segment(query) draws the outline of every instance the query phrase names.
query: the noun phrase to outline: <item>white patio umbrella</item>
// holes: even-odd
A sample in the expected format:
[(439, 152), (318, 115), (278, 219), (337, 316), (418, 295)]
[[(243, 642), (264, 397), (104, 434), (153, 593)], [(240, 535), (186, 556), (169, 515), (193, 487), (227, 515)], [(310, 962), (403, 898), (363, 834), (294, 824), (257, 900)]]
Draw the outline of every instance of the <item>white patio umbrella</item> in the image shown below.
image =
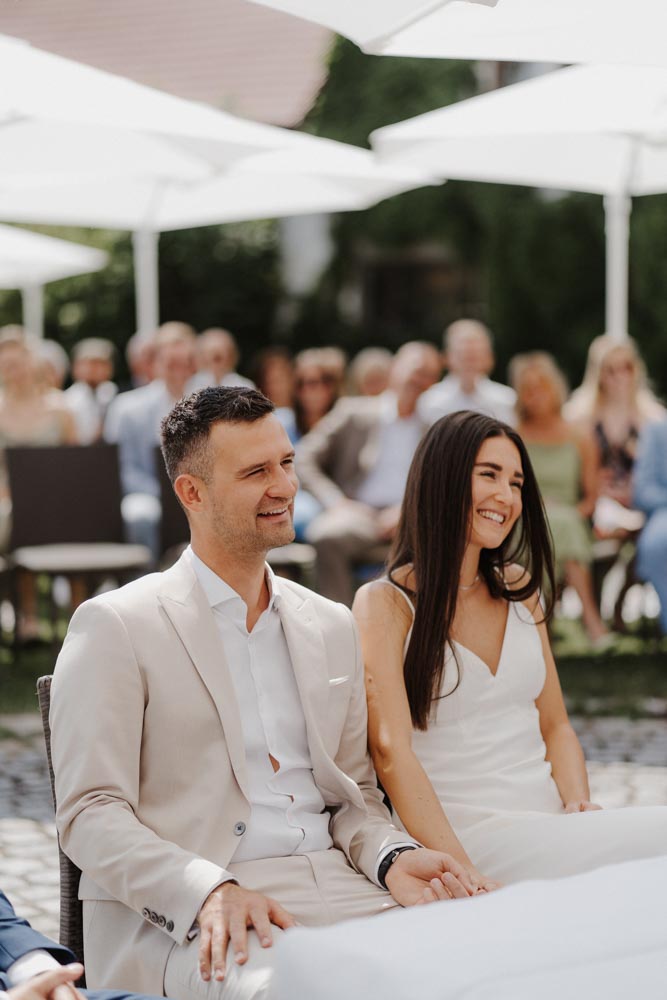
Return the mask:
[(0, 226), (0, 289), (20, 289), (22, 294), (24, 326), (38, 337), (43, 335), (43, 285), (49, 282), (102, 269), (108, 263), (108, 255), (103, 251), (9, 226)]
[(157, 246), (160, 231), (223, 223), (310, 213), (363, 209), (384, 198), (428, 182), (422, 171), (381, 165), (369, 150), (307, 135), (294, 135), (301, 140), (298, 151), (265, 153), (231, 165), (228, 170), (209, 179), (195, 181), (169, 180), (163, 170), (155, 176), (103, 178), (99, 181), (15, 184), (7, 191), (0, 186), (0, 219), (32, 223), (91, 226), (132, 230), (134, 237), (139, 329), (153, 329), (157, 323), (158, 275)]
[(258, 3), (291, 13), (326, 25), (351, 38), (365, 51), (374, 54), (516, 61), (624, 63), (667, 66), (667, 48), (664, 43), (667, 26), (667, 6), (663, 0), (500, 0), (495, 10), (485, 3), (415, 3), (410, 0), (398, 0), (399, 16), (391, 18), (391, 0), (252, 0)]
[[(236, 117), (43, 52), (17, 40), (0, 36), (0, 220), (26, 222), (94, 225), (133, 229), (139, 330), (153, 329), (157, 324), (157, 232), (162, 229), (305, 212), (358, 208), (422, 182), (401, 170), (379, 167), (368, 151)], [(281, 155), (266, 160), (261, 176), (254, 172), (244, 179), (234, 172), (246, 159), (257, 157), (257, 171), (263, 156), (281, 151)]]
[(619, 338), (626, 336), (628, 251), (631, 196), (667, 192), (667, 70), (647, 67), (577, 67), (558, 70), (376, 131), (371, 140), (384, 162), (423, 169), (444, 178), (475, 180), (597, 193), (604, 196), (607, 238), (607, 331)]

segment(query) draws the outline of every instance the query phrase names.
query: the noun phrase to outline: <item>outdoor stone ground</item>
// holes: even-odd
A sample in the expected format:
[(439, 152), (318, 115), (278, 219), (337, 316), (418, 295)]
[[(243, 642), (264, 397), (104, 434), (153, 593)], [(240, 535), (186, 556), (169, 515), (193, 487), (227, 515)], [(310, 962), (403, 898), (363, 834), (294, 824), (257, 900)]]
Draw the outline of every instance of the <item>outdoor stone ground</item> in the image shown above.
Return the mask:
[[(0, 716), (0, 886), (10, 898), (19, 912), (30, 920), (37, 929), (53, 937), (58, 937), (58, 857), (50, 789), (40, 719), (35, 714)], [(629, 720), (616, 717), (574, 718), (573, 722), (584, 747), (589, 764), (593, 800), (607, 807), (667, 804), (667, 718)]]

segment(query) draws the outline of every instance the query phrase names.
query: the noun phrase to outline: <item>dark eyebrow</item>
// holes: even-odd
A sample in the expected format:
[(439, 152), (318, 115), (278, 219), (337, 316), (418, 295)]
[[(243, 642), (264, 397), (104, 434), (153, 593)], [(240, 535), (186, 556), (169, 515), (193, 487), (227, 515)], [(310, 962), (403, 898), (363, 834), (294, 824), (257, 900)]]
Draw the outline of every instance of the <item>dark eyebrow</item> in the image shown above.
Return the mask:
[[(265, 460), (244, 468), (237, 471), (237, 476), (241, 477), (262, 468), (271, 463), (267, 460)], [(293, 459), (295, 456), (295, 450), (293, 449), (281, 457), (280, 461), (283, 462), (289, 459)]]
[[(502, 471), (502, 466), (496, 463), (490, 462), (477, 462), (474, 467), (486, 467), (498, 472)], [(516, 470), (513, 475), (519, 478), (524, 479), (524, 475), (522, 471)]]

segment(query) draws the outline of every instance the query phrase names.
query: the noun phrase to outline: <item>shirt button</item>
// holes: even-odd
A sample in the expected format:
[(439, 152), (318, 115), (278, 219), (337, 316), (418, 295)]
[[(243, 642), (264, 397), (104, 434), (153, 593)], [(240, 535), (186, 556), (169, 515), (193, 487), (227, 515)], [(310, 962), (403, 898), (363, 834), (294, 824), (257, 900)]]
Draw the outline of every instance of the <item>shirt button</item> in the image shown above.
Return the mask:
[(236, 823), (234, 827), (234, 834), (237, 836), (242, 836), (246, 831), (246, 824), (241, 821)]
[(150, 918), (151, 922), (156, 923), (158, 922), (158, 916), (156, 912), (151, 910), (150, 914)]
[(150, 915), (151, 917), (150, 910), (147, 908), (143, 908), (142, 913), (142, 915), (145, 919), (150, 920)]
[(166, 924), (166, 928), (167, 932), (171, 933), (174, 929), (174, 925), (173, 921), (169, 920)]
[(163, 915), (159, 915), (158, 920), (158, 926), (163, 927), (165, 927), (166, 923), (165, 917)]

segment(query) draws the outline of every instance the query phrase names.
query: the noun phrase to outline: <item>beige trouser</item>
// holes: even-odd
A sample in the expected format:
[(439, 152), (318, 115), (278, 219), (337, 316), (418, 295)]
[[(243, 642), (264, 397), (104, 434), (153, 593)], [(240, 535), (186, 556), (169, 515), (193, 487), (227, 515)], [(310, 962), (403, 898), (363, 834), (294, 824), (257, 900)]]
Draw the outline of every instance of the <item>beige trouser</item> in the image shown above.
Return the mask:
[[(351, 867), (342, 852), (332, 849), (304, 855), (231, 864), (228, 869), (245, 888), (252, 889), (274, 898), (284, 906), (300, 924), (307, 926), (325, 925), (348, 919), (374, 915), (391, 909), (397, 905), (393, 898)], [(262, 948), (255, 933), (250, 930), (248, 944), (248, 962), (242, 966), (235, 964), (230, 948), (225, 980), (204, 982), (200, 976), (198, 966), (198, 938), (172, 949), (167, 962), (164, 981), (164, 994), (174, 1000), (264, 1000), (269, 994), (273, 963), (273, 950)], [(283, 931), (273, 927), (274, 943)]]

